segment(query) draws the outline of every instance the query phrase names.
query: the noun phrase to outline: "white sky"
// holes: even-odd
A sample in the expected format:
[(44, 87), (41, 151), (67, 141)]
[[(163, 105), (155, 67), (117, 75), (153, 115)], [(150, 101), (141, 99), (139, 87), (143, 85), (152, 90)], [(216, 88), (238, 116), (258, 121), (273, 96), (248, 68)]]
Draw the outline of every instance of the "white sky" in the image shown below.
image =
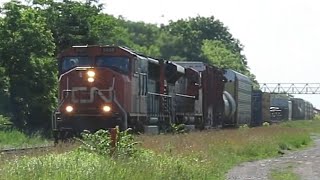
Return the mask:
[[(244, 53), (248, 60), (248, 64), (260, 83), (269, 82), (309, 83), (311, 82), (320, 83), (320, 79), (317, 76), (320, 71), (320, 22), (318, 18), (320, 18), (320, 1), (314, 0), (303, 1), (301, 0), (217, 0), (199, 0), (195, 1), (187, 0), (152, 0), (105, 0), (105, 11), (116, 16), (121, 15), (129, 20), (138, 21), (142, 21), (150, 23), (166, 23), (170, 20), (176, 20), (182, 18), (194, 17), (198, 15), (207, 17), (212, 15), (221, 21), (228, 27), (235, 38), (239, 39), (241, 43), (245, 46)], [(320, 95), (295, 95), (295, 97), (301, 97), (313, 103), (316, 107), (320, 108)]]
[[(129, 20), (160, 24), (161, 23), (165, 24), (170, 20), (176, 20), (182, 18), (194, 17), (198, 15), (207, 17), (212, 15), (221, 21), (228, 27), (235, 38), (239, 39), (241, 43), (245, 46), (244, 53), (247, 57), (249, 66), (252, 72), (257, 76), (257, 80), (261, 83), (267, 82), (312, 83), (310, 82), (320, 83), (320, 79), (317, 76), (320, 71), (320, 33), (320, 11), (318, 10), (320, 6), (320, 1), (314, 0), (303, 1), (301, 0), (201, 0), (194, 1), (186, 0), (101, 0), (99, 1), (105, 4), (105, 12), (116, 16), (121, 15)], [(320, 95), (295, 95), (295, 97), (301, 97), (313, 103), (316, 107), (320, 108)], [(4, 1), (0, 0), (0, 4)]]

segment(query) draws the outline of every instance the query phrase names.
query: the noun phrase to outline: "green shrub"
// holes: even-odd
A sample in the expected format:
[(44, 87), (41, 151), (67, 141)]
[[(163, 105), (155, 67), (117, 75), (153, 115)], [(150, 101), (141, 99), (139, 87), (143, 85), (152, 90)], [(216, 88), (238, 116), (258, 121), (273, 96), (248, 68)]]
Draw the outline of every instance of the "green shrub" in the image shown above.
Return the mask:
[(262, 124), (265, 128), (266, 127), (270, 126), (270, 123), (269, 122), (265, 122)]
[(138, 150), (136, 146), (138, 143), (134, 141), (133, 135), (129, 134), (130, 129), (125, 130), (127, 131), (119, 131), (118, 127), (117, 126), (115, 130), (116, 132), (116, 140), (114, 143), (112, 140), (111, 133), (107, 130), (105, 130), (101, 129), (96, 132), (92, 134), (90, 132), (86, 131), (82, 133), (83, 140), (79, 140), (84, 144), (81, 147), (81, 148), (91, 152), (95, 152), (102, 155), (110, 155), (114, 157), (125, 156), (133, 156)]
[(313, 119), (314, 120), (320, 120), (320, 115), (315, 115)]
[(250, 127), (246, 124), (244, 124), (240, 126), (239, 129), (248, 129)]
[(180, 134), (187, 133), (188, 131), (185, 125), (186, 124), (171, 124), (170, 130), (168, 130), (174, 134)]

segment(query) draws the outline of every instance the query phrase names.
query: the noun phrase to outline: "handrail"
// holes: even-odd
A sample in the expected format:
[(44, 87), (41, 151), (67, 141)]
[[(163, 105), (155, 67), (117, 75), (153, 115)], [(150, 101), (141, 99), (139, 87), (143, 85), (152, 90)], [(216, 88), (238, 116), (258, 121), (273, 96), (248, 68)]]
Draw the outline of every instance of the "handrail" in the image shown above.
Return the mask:
[(178, 96), (186, 98), (190, 98), (195, 99), (195, 96), (186, 95), (182, 94), (178, 94), (177, 92), (176, 96)]

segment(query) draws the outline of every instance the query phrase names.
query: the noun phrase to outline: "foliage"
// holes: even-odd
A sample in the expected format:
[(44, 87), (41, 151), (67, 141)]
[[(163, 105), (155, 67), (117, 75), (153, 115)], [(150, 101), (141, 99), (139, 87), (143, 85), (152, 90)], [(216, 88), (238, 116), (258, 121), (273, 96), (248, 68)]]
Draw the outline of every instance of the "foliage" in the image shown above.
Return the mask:
[(19, 161), (5, 162), (6, 166), (1, 169), (0, 170), (3, 179), (46, 179), (50, 180), (75, 179), (95, 179), (99, 180), (106, 179), (177, 179), (208, 179), (206, 176), (206, 169), (196, 162), (196, 159), (180, 157), (179, 158), (162, 155), (155, 155), (154, 153), (146, 152), (138, 157), (130, 159), (112, 159), (107, 156), (103, 156), (93, 153), (82, 151), (74, 151), (61, 154), (50, 154), (46, 156), (38, 157), (25, 157), (18, 160)]
[(221, 41), (217, 40), (204, 40), (202, 45), (201, 48), (202, 56), (206, 59), (207, 59), (209, 63), (214, 65), (220, 68), (228, 69), (232, 69), (250, 77), (252, 81), (253, 81), (255, 86), (259, 86), (256, 80), (254, 75), (250, 73), (249, 69), (246, 64), (243, 63), (242, 57), (240, 53), (238, 52), (232, 52), (232, 50), (229, 50), (225, 44)]
[[(5, 3), (3, 9), (4, 16), (0, 29), (0, 45), (2, 48), (0, 52), (0, 56), (1, 62), (9, 79), (9, 87), (11, 110), (13, 117), (13, 122), (17, 127), (21, 128), (28, 124), (37, 124), (38, 119), (32, 119), (30, 116), (33, 110), (37, 112), (38, 109), (33, 107), (34, 101), (41, 102), (38, 106), (48, 110), (47, 104), (43, 104), (41, 95), (44, 94), (51, 94), (50, 92), (54, 91), (51, 86), (56, 87), (56, 84), (48, 84), (39, 82), (39, 80), (46, 82), (52, 82), (51, 80), (45, 79), (47, 77), (52, 79), (51, 75), (56, 71), (55, 68), (47, 67), (47, 63), (40, 64), (39, 61), (45, 61), (46, 58), (53, 55), (54, 47), (53, 38), (51, 32), (47, 29), (45, 20), (38, 11), (30, 7), (22, 5), (19, 2), (13, 1)], [(47, 89), (40, 94), (33, 91), (36, 89), (42, 89)], [(47, 110), (42, 116), (48, 118), (50, 115)], [(50, 76), (40, 77), (37, 75), (43, 75), (46, 74)], [(53, 102), (49, 102), (48, 106), (52, 106)], [(41, 99), (37, 101), (36, 99)]]
[(174, 134), (180, 134), (188, 132), (187, 128), (186, 128), (185, 124), (171, 124), (171, 128), (170, 132), (172, 132)]
[(10, 123), (10, 118), (6, 117), (2, 115), (0, 115), (0, 125), (2, 125)]
[(0, 114), (8, 114), (9, 110), (9, 78), (4, 67), (0, 67)]
[(269, 122), (265, 122), (261, 125), (263, 126), (267, 126), (266, 127), (270, 126), (270, 123)]
[(301, 179), (298, 175), (293, 172), (293, 168), (292, 166), (284, 169), (282, 169), (272, 170), (271, 174), (270, 175), (270, 179), (275, 180), (297, 180)]
[[(96, 41), (95, 33), (91, 33), (91, 21), (94, 20), (101, 10), (102, 6), (99, 4), (95, 5), (92, 0), (86, 2), (86, 3), (75, 1), (68, 0), (60, 2), (61, 1), (45, 0), (37, 0), (32, 3), (39, 8), (40, 6), (39, 11), (46, 20), (46, 24), (53, 34), (54, 40), (55, 45), (56, 43), (56, 52), (59, 52), (65, 49), (74, 45), (92, 44)], [(110, 29), (106, 29), (107, 32)]]
[(234, 53), (230, 50), (228, 50), (226, 46), (222, 41), (214, 40), (204, 40), (202, 45), (201, 48), (202, 53), (205, 58), (208, 59), (210, 64), (214, 64), (216, 66), (220, 68), (227, 68), (235, 70), (242, 73), (246, 71), (246, 67), (242, 64), (241, 57), (239, 53)]
[(320, 119), (320, 115), (318, 114), (317, 113), (313, 119), (314, 120), (319, 121)]
[[(201, 55), (201, 49), (202, 41), (206, 39), (211, 40), (219, 40), (227, 44), (227, 48), (233, 52), (240, 53), (242, 49), (242, 45), (228, 32), (228, 28), (224, 26), (222, 22), (216, 19), (212, 16), (207, 18), (198, 16), (197, 17), (184, 20), (182, 19), (175, 22), (171, 21), (169, 25), (165, 27), (167, 31), (171, 34), (180, 38), (179, 44), (177, 44), (176, 49), (175, 55), (180, 55), (187, 58), (189, 60), (201, 60), (200, 53)], [(246, 61), (243, 62), (246, 64)]]
[(116, 141), (114, 143), (110, 131), (105, 130), (101, 129), (96, 132), (92, 134), (90, 132), (86, 131), (82, 134), (83, 140), (83, 144), (82, 148), (89, 151), (90, 152), (95, 152), (102, 155), (110, 155), (114, 157), (129, 157), (135, 155), (135, 154), (138, 150), (136, 146), (137, 144), (138, 143), (134, 141), (133, 135), (129, 134), (130, 128), (125, 131), (119, 131), (119, 127), (115, 128)]
[(239, 130), (245, 130), (249, 129), (249, 126), (246, 124), (241, 125), (239, 126)]
[(12, 128), (12, 125), (10, 121), (10, 118), (2, 115), (0, 115), (0, 131), (3, 130), (1, 131), (5, 131)]
[(0, 130), (0, 148), (4, 148), (23, 147), (28, 147), (32, 146), (39, 145), (49, 144), (50, 142), (43, 138), (42, 137), (40, 133), (34, 133), (30, 135), (26, 135), (26, 134), (18, 130), (14, 129), (10, 128), (12, 129), (2, 130)]
[[(250, 128), (244, 131), (232, 130), (214, 131), (194, 132), (186, 134), (166, 135), (153, 136), (141, 135), (135, 139), (142, 142), (141, 147), (148, 150), (141, 151), (134, 156), (123, 158), (110, 158), (109, 154), (101, 154), (90, 151), (76, 150), (61, 154), (55, 153), (37, 157), (24, 157), (14, 161), (3, 162), (0, 169), (0, 173), (4, 179), (225, 179), (226, 172), (232, 167), (242, 162), (252, 160), (270, 157), (278, 155), (279, 148), (279, 144), (286, 143), (293, 147), (304, 147), (303, 143), (310, 144), (311, 140), (309, 136), (309, 132), (320, 132), (320, 129), (307, 130), (305, 129), (320, 125), (318, 121), (306, 121), (301, 129), (301, 122), (289, 122), (295, 127), (279, 126), (273, 125), (268, 127)], [(96, 136), (95, 144), (101, 144), (100, 136)], [(100, 131), (103, 137), (108, 137), (107, 132)], [(91, 137), (95, 137), (94, 133)], [(302, 144), (298, 146), (294, 144)]]

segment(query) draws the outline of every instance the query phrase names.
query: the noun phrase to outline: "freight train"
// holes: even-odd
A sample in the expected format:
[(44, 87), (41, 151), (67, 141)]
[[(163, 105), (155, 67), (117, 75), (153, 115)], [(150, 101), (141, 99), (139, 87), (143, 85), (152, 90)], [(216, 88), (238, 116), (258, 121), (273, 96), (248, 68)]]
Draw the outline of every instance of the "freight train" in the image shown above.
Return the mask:
[[(222, 69), (200, 62), (176, 62), (148, 57), (133, 51), (125, 47), (115, 46), (95, 46), (74, 46), (60, 53), (58, 57), (59, 77), (58, 106), (53, 114), (52, 125), (55, 138), (59, 139), (69, 133), (76, 133), (85, 130), (94, 131), (103, 128), (110, 128), (118, 126), (122, 129), (132, 128), (136, 131), (151, 133), (167, 132), (173, 124), (185, 124), (186, 128), (196, 129), (231, 126), (236, 127), (244, 124), (251, 125), (260, 125), (263, 120), (256, 120), (257, 108), (251, 108), (255, 102), (254, 107), (258, 107), (259, 100), (253, 98), (255, 93), (252, 89), (252, 83), (248, 77), (230, 69)], [(312, 107), (305, 105), (301, 111)], [(261, 106), (261, 107), (270, 108), (265, 105)]]

